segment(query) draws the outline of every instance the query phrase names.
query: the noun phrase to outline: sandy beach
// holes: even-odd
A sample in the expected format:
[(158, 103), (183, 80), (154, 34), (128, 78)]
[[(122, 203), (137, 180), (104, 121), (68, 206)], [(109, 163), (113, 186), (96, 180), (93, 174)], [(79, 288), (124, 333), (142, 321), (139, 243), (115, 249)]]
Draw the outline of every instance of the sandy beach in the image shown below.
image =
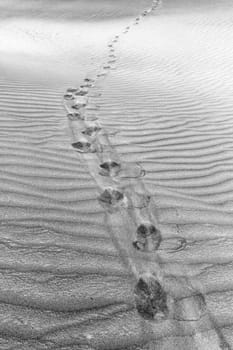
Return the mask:
[(229, 0), (214, 1), (206, 0), (132, 0), (122, 1), (104, 0), (52, 1), (0, 0), (0, 90), (0, 155), (1, 159), (0, 178), (0, 349), (33, 350), (217, 350), (233, 348), (233, 148), (232, 133), (233, 92), (232, 5)]

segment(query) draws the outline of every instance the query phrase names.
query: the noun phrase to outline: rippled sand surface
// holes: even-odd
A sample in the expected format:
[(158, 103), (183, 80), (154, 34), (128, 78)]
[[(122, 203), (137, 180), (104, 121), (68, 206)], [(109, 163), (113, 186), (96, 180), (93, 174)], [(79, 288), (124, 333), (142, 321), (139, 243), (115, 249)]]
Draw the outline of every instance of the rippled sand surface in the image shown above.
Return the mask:
[[(232, 5), (229, 0), (216, 1), (166, 0), (137, 23), (136, 17), (151, 6), (151, 0), (101, 1), (9, 1), (0, 0), (0, 72), (0, 152), (1, 160), (0, 177), (1, 201), (0, 224), (0, 349), (33, 350), (101, 350), (120, 349), (124, 350), (229, 349), (233, 348), (233, 216), (233, 149), (232, 134), (233, 92)], [(98, 147), (97, 155), (81, 154), (71, 145), (88, 125), (68, 120), (63, 103), (63, 96), (67, 88), (80, 86), (85, 78), (96, 79), (96, 74), (100, 75), (90, 93), (87, 111), (89, 118), (96, 116), (100, 128), (107, 131), (95, 140)], [(135, 286), (140, 275), (145, 272), (155, 274), (167, 294), (168, 313), (165, 318), (146, 319), (138, 310), (136, 301), (141, 298), (140, 292), (135, 298)], [(128, 204), (113, 211), (101, 202), (105, 188), (112, 186), (111, 178), (100, 175), (99, 159), (123, 163), (123, 171), (113, 181), (127, 196)], [(146, 220), (153, 222), (161, 230), (161, 242), (158, 249), (149, 254), (136, 250), (132, 242), (140, 243), (138, 227)], [(109, 44), (115, 35), (119, 36), (114, 44)]]

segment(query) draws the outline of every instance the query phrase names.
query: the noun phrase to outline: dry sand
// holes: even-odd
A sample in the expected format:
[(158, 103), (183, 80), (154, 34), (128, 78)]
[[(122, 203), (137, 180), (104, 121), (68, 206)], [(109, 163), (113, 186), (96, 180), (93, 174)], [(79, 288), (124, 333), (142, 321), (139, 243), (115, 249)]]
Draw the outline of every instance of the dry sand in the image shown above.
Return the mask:
[[(232, 263), (233, 249), (233, 189), (232, 96), (233, 84), (232, 75), (233, 55), (232, 6), (229, 0), (216, 1), (166, 0), (160, 6), (137, 22), (136, 17), (151, 7), (152, 1), (91, 1), (8, 1), (0, 0), (0, 65), (1, 71), (0, 120), (1, 148), (0, 275), (0, 349), (35, 350), (49, 349), (76, 350), (118, 350), (229, 349), (233, 346), (233, 267)], [(147, 320), (136, 310), (135, 287), (139, 274), (154, 273), (167, 293), (168, 313), (164, 319)], [(86, 77), (95, 79), (99, 72), (99, 77), (90, 91), (85, 113), (88, 119), (97, 118), (96, 122), (67, 120), (62, 96), (69, 87), (79, 87)], [(148, 221), (160, 229), (162, 241), (157, 251), (147, 252), (137, 251), (132, 243), (138, 238), (136, 233), (138, 225)], [(121, 206), (103, 205), (99, 199), (108, 187), (116, 188), (124, 193), (125, 198)], [(121, 172), (109, 177), (100, 175), (99, 163), (110, 160), (123, 164)], [(98, 149), (95, 153), (79, 153), (70, 143), (88, 140)], [(93, 124), (102, 129), (95, 137), (85, 137), (81, 132)], [(66, 110), (72, 109), (65, 99)]]

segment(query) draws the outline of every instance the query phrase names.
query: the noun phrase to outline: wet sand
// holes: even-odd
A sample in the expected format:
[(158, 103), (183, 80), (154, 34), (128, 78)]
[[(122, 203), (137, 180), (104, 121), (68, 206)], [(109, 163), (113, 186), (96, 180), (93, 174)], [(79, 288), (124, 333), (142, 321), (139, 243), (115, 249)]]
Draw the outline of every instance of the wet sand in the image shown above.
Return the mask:
[(231, 129), (232, 109), (232, 9), (229, 1), (216, 2), (214, 6), (207, 1), (136, 1), (121, 2), (96, 1), (94, 6), (88, 1), (57, 2), (56, 8), (44, 2), (14, 2), (14, 14), (1, 0), (1, 51), (0, 66), (3, 73), (0, 83), (1, 166), (0, 285), (1, 314), (0, 321), (0, 349), (99, 349), (229, 349), (233, 346), (232, 329), (232, 225), (232, 150)]

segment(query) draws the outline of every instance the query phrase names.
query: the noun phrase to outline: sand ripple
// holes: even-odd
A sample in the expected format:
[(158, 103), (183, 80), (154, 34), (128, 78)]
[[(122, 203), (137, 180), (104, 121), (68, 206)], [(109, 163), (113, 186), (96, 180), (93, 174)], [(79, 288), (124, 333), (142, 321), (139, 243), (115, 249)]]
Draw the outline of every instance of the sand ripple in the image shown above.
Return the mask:
[[(232, 57), (231, 9), (228, 1), (224, 0), (213, 9), (205, 2), (168, 1), (161, 8), (140, 21), (135, 17), (129, 27), (125, 27), (119, 41), (117, 35), (109, 45), (109, 60), (102, 66), (96, 86), (91, 90), (86, 108), (89, 125), (76, 116), (66, 121), (62, 102), (63, 88), (52, 88), (2, 79), (0, 103), (1, 166), (0, 261), (0, 344), (1, 349), (64, 349), (109, 349), (230, 349), (233, 345), (232, 330), (233, 298), (232, 235), (232, 170), (232, 82), (230, 78)], [(135, 305), (135, 286), (137, 274), (149, 270), (159, 271), (163, 288), (169, 296), (163, 299), (174, 312), (161, 320), (150, 320), (142, 318)], [(145, 217), (159, 226), (158, 241), (153, 240), (153, 226), (137, 227)], [(73, 148), (72, 143), (81, 142), (93, 134), (94, 154), (89, 155), (89, 145)], [(96, 137), (100, 129), (86, 129), (94, 123), (101, 129), (100, 138)], [(112, 181), (121, 186), (113, 193)], [(123, 164), (120, 169), (108, 163)], [(137, 293), (141, 297), (142, 287), (138, 285)], [(144, 288), (143, 297), (148, 298)], [(116, 14), (121, 15), (122, 8)]]

